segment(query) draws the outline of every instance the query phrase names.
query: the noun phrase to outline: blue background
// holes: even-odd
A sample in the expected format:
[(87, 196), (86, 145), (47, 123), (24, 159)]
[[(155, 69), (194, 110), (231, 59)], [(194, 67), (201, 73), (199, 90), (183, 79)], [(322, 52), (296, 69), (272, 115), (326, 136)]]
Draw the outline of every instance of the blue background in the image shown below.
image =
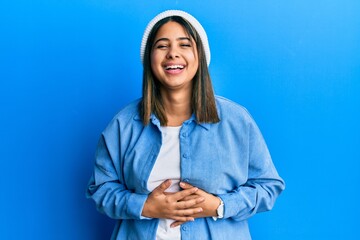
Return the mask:
[(85, 198), (85, 189), (92, 170), (94, 153), (99, 135), (116, 112), (127, 103), (140, 96), (142, 69), (139, 57), (139, 47), (144, 28), (150, 19), (161, 11), (172, 8), (185, 10), (196, 16), (208, 32), (212, 54), (210, 69), (216, 93), (227, 97), (245, 106), (252, 114), (263, 132), (278, 170), (287, 183), (287, 188), (279, 198), (273, 211), (256, 215), (250, 221), (253, 240), (357, 239), (360, 210), (360, 151), (360, 0), (287, 0), (261, 1), (257, 0), (217, 1), (184, 0), (172, 1), (58, 0), (4, 1), (0, 2), (0, 172), (0, 239), (109, 239), (114, 222), (96, 211), (93, 202)]

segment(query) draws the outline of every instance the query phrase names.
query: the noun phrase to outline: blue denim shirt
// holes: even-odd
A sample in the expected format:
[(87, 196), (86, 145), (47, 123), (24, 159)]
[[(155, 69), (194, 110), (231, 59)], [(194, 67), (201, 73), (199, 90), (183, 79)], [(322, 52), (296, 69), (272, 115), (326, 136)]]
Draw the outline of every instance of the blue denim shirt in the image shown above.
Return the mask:
[[(183, 240), (206, 239), (227, 240), (233, 238), (245, 240), (251, 239), (247, 219), (256, 213), (271, 210), (277, 197), (285, 187), (284, 183), (277, 173), (264, 140), (255, 122), (246, 110), (241, 106), (222, 97), (216, 97), (217, 108), (221, 121), (215, 124), (197, 123), (194, 116), (183, 123), (180, 132), (180, 142), (181, 180), (189, 183), (221, 198), (224, 203), (224, 218), (214, 221), (211, 217), (199, 218), (181, 225), (181, 236)], [(162, 140), (159, 121), (155, 116), (151, 116), (151, 123), (146, 126), (143, 125), (138, 111), (139, 100), (128, 105), (116, 115), (101, 135), (96, 154), (94, 172), (88, 186), (87, 196), (95, 201), (98, 210), (110, 217), (118, 220), (111, 239), (155, 239), (158, 220), (141, 217), (143, 207), (149, 193), (147, 186), (147, 181), (160, 149)]]

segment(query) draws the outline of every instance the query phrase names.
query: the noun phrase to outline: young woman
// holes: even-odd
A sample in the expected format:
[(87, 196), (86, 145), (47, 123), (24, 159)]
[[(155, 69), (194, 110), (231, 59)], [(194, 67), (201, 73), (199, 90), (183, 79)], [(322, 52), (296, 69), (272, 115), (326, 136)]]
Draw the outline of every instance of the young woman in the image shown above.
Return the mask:
[(128, 105), (116, 115), (102, 134), (98, 146), (94, 171), (88, 187), (87, 196), (95, 201), (99, 211), (118, 221), (111, 239), (226, 239), (233, 238), (245, 240), (251, 239), (247, 219), (256, 213), (269, 210), (273, 207), (275, 200), (284, 188), (284, 183), (276, 171), (263, 138), (253, 119), (243, 107), (222, 97), (215, 97), (213, 91), (208, 69), (210, 61), (210, 51), (205, 31), (196, 19), (183, 11), (169, 10), (158, 15), (148, 25), (144, 34), (141, 49), (141, 56), (144, 68), (143, 77), (143, 98)]

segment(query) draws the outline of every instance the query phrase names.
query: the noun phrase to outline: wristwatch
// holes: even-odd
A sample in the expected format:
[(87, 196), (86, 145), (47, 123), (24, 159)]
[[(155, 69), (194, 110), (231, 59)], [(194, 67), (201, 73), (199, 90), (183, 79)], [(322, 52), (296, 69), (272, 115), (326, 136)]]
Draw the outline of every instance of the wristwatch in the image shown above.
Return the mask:
[(217, 218), (221, 218), (220, 219), (224, 217), (224, 204), (221, 198), (219, 197), (218, 197), (220, 201), (220, 205), (218, 207), (216, 211), (218, 216), (217, 217)]

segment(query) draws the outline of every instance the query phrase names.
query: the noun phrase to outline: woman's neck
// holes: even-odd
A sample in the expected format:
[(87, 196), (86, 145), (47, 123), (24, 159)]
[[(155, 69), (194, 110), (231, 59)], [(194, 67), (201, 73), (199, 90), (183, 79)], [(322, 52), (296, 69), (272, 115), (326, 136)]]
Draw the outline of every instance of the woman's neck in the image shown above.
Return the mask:
[(175, 92), (163, 91), (162, 94), (162, 99), (167, 119), (167, 126), (179, 126), (185, 121), (189, 119), (192, 113), (191, 102), (191, 92), (186, 93), (180, 92)]

